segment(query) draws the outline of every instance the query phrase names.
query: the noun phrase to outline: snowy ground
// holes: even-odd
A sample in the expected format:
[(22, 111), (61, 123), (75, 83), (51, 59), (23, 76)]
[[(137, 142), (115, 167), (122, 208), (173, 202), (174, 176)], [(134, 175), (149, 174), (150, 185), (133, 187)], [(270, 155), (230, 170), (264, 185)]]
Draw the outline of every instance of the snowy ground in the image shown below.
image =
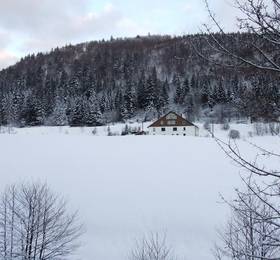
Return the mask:
[[(121, 135), (122, 131), (124, 130), (126, 125), (132, 130), (139, 131), (143, 128), (144, 131), (148, 132), (148, 126), (153, 122), (147, 122), (143, 124), (135, 122), (125, 124), (121, 123), (111, 124), (106, 126), (94, 127), (70, 127), (66, 126), (60, 127), (40, 127), (20, 128), (0, 127), (0, 134), (10, 134), (31, 135), (54, 135), (86, 135), (107, 136), (109, 131), (114, 135)], [(230, 125), (230, 129), (234, 129), (240, 131), (241, 137), (246, 138), (254, 133), (254, 128), (252, 124), (239, 124), (235, 123)], [(229, 131), (221, 131), (221, 125), (217, 124), (214, 124), (214, 133), (220, 137), (227, 138)], [(203, 124), (199, 123), (195, 123), (199, 128), (199, 133), (200, 137), (210, 137), (209, 133), (204, 129)], [(212, 125), (210, 125), (211, 129), (212, 131)]]
[[(9, 130), (11, 134), (0, 134), (0, 168), (1, 174), (0, 191), (6, 185), (18, 181), (36, 180), (47, 181), (53, 189), (65, 195), (73, 208), (78, 208), (87, 231), (83, 238), (82, 246), (75, 259), (92, 260), (126, 260), (135, 239), (150, 231), (166, 231), (168, 239), (179, 259), (190, 259), (207, 260), (212, 259), (211, 248), (216, 238), (215, 229), (225, 222), (228, 215), (227, 207), (220, 203), (219, 193), (230, 199), (233, 194), (234, 187), (240, 186), (239, 169), (224, 155), (212, 138), (204, 137), (207, 132), (201, 132), (201, 137), (157, 136), (122, 136), (106, 137), (106, 127), (98, 128), (98, 136), (93, 136), (90, 128), (51, 128), (41, 127), (35, 128)], [(280, 138), (266, 136), (249, 139), (268, 148), (277, 149)], [(242, 152), (253, 159), (255, 153), (253, 148), (240, 139), (239, 144)], [(236, 125), (232, 128), (242, 130), (242, 137), (247, 137), (251, 127), (246, 125)], [(218, 137), (226, 138), (227, 132), (222, 131), (216, 125)], [(120, 131), (124, 125), (111, 126), (111, 131)]]

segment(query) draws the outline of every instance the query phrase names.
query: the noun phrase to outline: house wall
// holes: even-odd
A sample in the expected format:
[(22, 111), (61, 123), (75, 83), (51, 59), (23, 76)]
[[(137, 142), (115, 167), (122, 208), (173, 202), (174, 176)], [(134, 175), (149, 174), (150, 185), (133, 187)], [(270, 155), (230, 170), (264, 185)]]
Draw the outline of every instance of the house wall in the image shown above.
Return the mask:
[[(198, 136), (199, 132), (199, 129), (194, 126), (178, 126), (180, 127), (173, 126), (168, 126), (166, 127), (162, 126), (160, 127), (150, 127), (149, 130), (149, 135), (179, 135), (194, 136)], [(178, 131), (174, 131), (173, 128), (176, 127)], [(162, 131), (162, 128), (165, 128), (165, 131)]]

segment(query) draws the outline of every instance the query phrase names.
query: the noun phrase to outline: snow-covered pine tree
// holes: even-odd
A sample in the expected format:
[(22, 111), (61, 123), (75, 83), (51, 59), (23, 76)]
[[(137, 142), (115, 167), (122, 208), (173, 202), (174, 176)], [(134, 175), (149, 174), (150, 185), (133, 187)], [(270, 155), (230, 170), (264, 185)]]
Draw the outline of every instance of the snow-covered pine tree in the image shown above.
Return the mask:
[(197, 84), (198, 86), (197, 81), (197, 79), (195, 75), (193, 74), (190, 81), (190, 90), (191, 88), (193, 92), (194, 91), (197, 89)]
[(137, 90), (138, 88), (137, 95), (137, 102), (138, 106), (140, 109), (144, 109), (146, 105), (146, 92), (145, 85), (146, 79), (144, 71), (143, 72), (142, 70), (141, 75), (139, 79), (138, 84)]
[(21, 116), (21, 123), (22, 121), (23, 125), (32, 126), (36, 126), (43, 125), (45, 120), (45, 114), (44, 109), (41, 104), (39, 100), (38, 100), (32, 94), (28, 96), (23, 108)]
[(200, 98), (202, 106), (203, 105), (208, 105), (208, 104), (210, 97), (210, 86), (207, 81), (204, 80), (202, 83), (201, 98)]
[(182, 102), (183, 90), (181, 82), (181, 80), (178, 74), (176, 73), (173, 77), (172, 84), (175, 89), (174, 103), (177, 104), (181, 104)]
[(186, 103), (185, 102), (185, 99), (188, 94), (189, 96), (190, 90), (190, 86), (189, 79), (190, 78), (186, 77), (183, 83), (183, 89), (182, 94), (183, 92), (182, 100), (182, 104)]
[(74, 102), (73, 107), (71, 110), (70, 114), (69, 121), (70, 126), (83, 126), (84, 124), (84, 104), (83, 97), (80, 96), (80, 97), (75, 98)]
[(162, 83), (159, 83), (159, 87), (160, 87), (158, 99), (157, 104), (157, 111), (160, 113), (158, 114), (163, 114), (163, 113), (166, 109), (169, 103), (169, 97), (167, 89), (168, 89), (168, 82), (166, 81)]
[(21, 92), (15, 89), (11, 95), (11, 97), (12, 101), (10, 109), (11, 108), (9, 115), (9, 120), (8, 124), (10, 124), (14, 126), (18, 126), (20, 122), (20, 111), (22, 110), (24, 101), (24, 98)]
[(75, 96), (79, 93), (80, 95), (81, 91), (81, 85), (79, 80), (77, 76), (73, 76), (69, 82), (68, 87), (68, 92), (70, 96)]
[(158, 82), (156, 68), (154, 67), (152, 71), (152, 73), (148, 78), (146, 82), (145, 93), (145, 107), (146, 111), (152, 111), (156, 109), (157, 105), (157, 101), (158, 97), (157, 95), (158, 93), (156, 92), (158, 88)]
[(127, 119), (131, 118), (134, 114), (136, 110), (137, 102), (137, 98), (134, 86), (131, 79), (127, 79), (125, 91), (124, 96), (124, 102), (123, 107), (124, 105), (123, 112), (123, 119)]
[(7, 124), (6, 115), (6, 111), (7, 111), (4, 106), (4, 96), (0, 90), (0, 101), (1, 99), (0, 106), (0, 127), (1, 125), (5, 125)]
[(54, 108), (52, 113), (47, 121), (48, 121), (48, 124), (55, 126), (63, 126), (68, 125), (67, 109), (67, 105), (63, 98), (61, 98), (57, 97), (56, 99)]
[(102, 125), (102, 114), (100, 108), (99, 102), (97, 98), (96, 94), (94, 90), (91, 90), (90, 96), (89, 97), (84, 104), (85, 108), (84, 106), (84, 123), (88, 126), (97, 126)]
[(218, 84), (218, 86), (216, 90), (216, 102), (218, 103), (222, 103), (222, 104), (226, 103), (227, 99), (226, 98), (226, 94), (223, 84), (224, 83), (220, 80)]
[[(56, 95), (57, 91), (55, 82), (53, 78), (48, 74), (47, 74), (46, 78), (43, 92), (44, 98), (44, 104), (43, 104), (45, 108), (46, 114), (50, 115), (52, 112), (56, 104)], [(61, 88), (64, 89), (64, 87)], [(62, 94), (61, 96), (63, 96)]]

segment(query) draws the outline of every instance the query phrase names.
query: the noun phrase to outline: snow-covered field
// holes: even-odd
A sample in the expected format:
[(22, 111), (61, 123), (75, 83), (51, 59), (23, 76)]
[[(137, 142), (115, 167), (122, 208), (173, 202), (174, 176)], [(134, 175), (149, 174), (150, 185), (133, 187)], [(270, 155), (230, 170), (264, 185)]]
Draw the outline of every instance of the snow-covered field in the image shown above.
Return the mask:
[[(133, 130), (139, 131), (143, 128), (144, 131), (148, 132), (148, 126), (153, 122), (147, 122), (142, 125), (142, 124), (136, 122), (124, 124), (122, 123), (111, 124), (106, 126), (94, 127), (70, 127), (66, 126), (58, 127), (40, 127), (20, 128), (0, 127), (0, 134), (4, 134), (37, 135), (86, 135), (107, 136), (109, 130), (112, 135), (121, 135), (122, 131), (124, 130), (126, 125)], [(241, 132), (241, 136), (245, 138), (255, 131), (252, 124), (238, 124), (234, 123), (236, 124), (231, 124), (231, 129), (235, 129)], [(221, 131), (221, 125), (214, 124), (214, 131), (220, 138), (221, 136), (227, 139), (229, 130), (227, 131)], [(200, 137), (210, 137), (209, 133), (204, 129), (203, 124), (199, 123), (195, 123), (199, 128), (199, 133)]]
[[(78, 208), (82, 219), (87, 229), (83, 237), (82, 246), (74, 259), (93, 260), (126, 260), (135, 240), (150, 231), (166, 232), (168, 239), (179, 259), (190, 259), (207, 260), (212, 259), (211, 248), (217, 237), (216, 230), (228, 217), (227, 207), (220, 203), (219, 193), (230, 199), (234, 193), (233, 188), (240, 186), (239, 168), (228, 159), (212, 138), (203, 137), (207, 134), (202, 132), (200, 137), (158, 136), (122, 136), (106, 137), (106, 126), (98, 129), (98, 136), (91, 135), (91, 128), (53, 128), (41, 127), (35, 128), (10, 130), (10, 134), (0, 134), (0, 170), (1, 174), (0, 191), (8, 184), (19, 181), (40, 180), (49, 184), (52, 188), (65, 196), (73, 209)], [(266, 136), (249, 139), (270, 149), (277, 149), (280, 138)], [(240, 139), (239, 144), (242, 152), (253, 158), (255, 153), (254, 149)], [(247, 137), (251, 126), (237, 125), (232, 128), (242, 130), (242, 137)], [(227, 134), (217, 126), (217, 135), (225, 139)], [(112, 131), (119, 131), (123, 125), (110, 126)]]

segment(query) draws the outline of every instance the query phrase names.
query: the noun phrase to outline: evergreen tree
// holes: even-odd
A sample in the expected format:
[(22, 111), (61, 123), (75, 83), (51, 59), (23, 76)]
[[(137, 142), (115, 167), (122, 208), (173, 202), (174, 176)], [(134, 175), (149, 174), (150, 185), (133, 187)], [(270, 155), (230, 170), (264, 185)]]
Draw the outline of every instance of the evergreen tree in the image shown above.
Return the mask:
[(122, 92), (120, 89), (118, 89), (115, 96), (114, 101), (114, 107), (115, 107), (118, 112), (120, 108), (123, 101), (123, 97)]
[(64, 100), (64, 99), (57, 97), (53, 111), (48, 120), (48, 124), (55, 126), (63, 126), (68, 125), (67, 108), (67, 106)]
[(4, 98), (1, 94), (0, 97), (0, 128), (1, 126), (1, 125), (5, 125), (7, 124), (6, 117), (6, 111), (4, 107)]
[(195, 76), (196, 75), (192, 75), (190, 85), (190, 89), (191, 87), (192, 91), (196, 91), (198, 86), (197, 80)]
[(100, 109), (101, 113), (104, 113), (108, 108), (108, 106), (107, 101), (108, 103), (106, 96), (104, 92), (100, 100)]
[(190, 90), (190, 86), (188, 85), (190, 85), (188, 77), (186, 77), (183, 84), (183, 94), (184, 98), (188, 95), (189, 95)]
[(44, 88), (43, 92), (45, 97), (44, 100), (44, 105), (46, 114), (49, 115), (52, 113), (53, 109), (56, 105), (56, 94), (58, 94), (56, 89), (56, 85), (54, 79), (48, 74), (46, 77), (45, 85)]
[(155, 92), (158, 90), (158, 82), (156, 68), (154, 67), (152, 71), (152, 73), (148, 78), (146, 82), (145, 91), (145, 109), (148, 111), (153, 111), (157, 106), (157, 94), (159, 93)]
[(69, 122), (71, 126), (83, 126), (85, 124), (84, 121), (84, 105), (83, 98), (81, 97), (77, 97), (74, 102), (73, 109), (71, 111), (70, 115)]
[(37, 126), (42, 125), (44, 124), (45, 116), (44, 110), (42, 106), (41, 105), (40, 101), (36, 99), (33, 95), (29, 95), (26, 102), (24, 105), (23, 110), (21, 116), (21, 123), (22, 121), (23, 125), (32, 126)]
[(180, 78), (178, 74), (175, 74), (173, 78), (173, 79), (172, 83), (175, 89), (175, 93), (174, 100), (175, 104), (182, 104), (183, 89), (182, 87)]
[(59, 80), (58, 89), (56, 91), (56, 95), (59, 95), (57, 96), (62, 97), (66, 95), (68, 96), (69, 95), (70, 97), (70, 94), (68, 82), (68, 76), (66, 72), (64, 71), (66, 70), (62, 70), (62, 73), (61, 71)]
[(136, 110), (136, 107), (137, 103), (135, 90), (131, 80), (129, 78), (126, 83), (126, 87), (124, 95), (123, 106), (122, 110), (123, 118), (123, 119), (127, 119), (131, 118), (134, 114)]
[(190, 95), (187, 99), (187, 106), (186, 110), (187, 114), (189, 120), (194, 120), (194, 103), (192, 95), (191, 97)]
[(101, 114), (99, 103), (96, 94), (94, 90), (93, 91), (92, 89), (91, 94), (87, 101), (85, 105), (85, 124), (88, 126), (97, 126), (102, 125), (102, 112)]
[(73, 97), (81, 94), (82, 93), (81, 88), (82, 90), (80, 82), (77, 76), (73, 76), (75, 77), (72, 77), (68, 85), (68, 92), (69, 96), (72, 96)]
[(21, 92), (17, 90), (14, 90), (12, 94), (11, 92), (12, 103), (11, 104), (11, 109), (9, 112), (9, 122), (7, 123), (14, 125), (14, 126), (18, 126), (20, 123), (20, 114), (23, 107), (24, 99), (24, 98)]
[(167, 106), (168, 106), (169, 102), (169, 97), (167, 89), (168, 89), (168, 84), (167, 80), (162, 84), (161, 85), (163, 86), (161, 86), (159, 95), (157, 105), (157, 111), (159, 111), (161, 115)]
[(137, 102), (138, 106), (140, 109), (144, 109), (146, 105), (147, 101), (145, 85), (145, 81), (146, 81), (144, 72), (142, 70), (142, 73), (140, 79), (139, 78), (137, 89), (138, 89), (137, 94)]
[(210, 98), (210, 86), (206, 83), (208, 82), (203, 82), (203, 84), (201, 92), (201, 103), (204, 105), (209, 104)]
[(223, 104), (226, 103), (227, 99), (226, 97), (226, 93), (224, 88), (222, 82), (220, 81), (217, 88), (216, 89), (216, 94), (215, 92), (216, 98), (216, 102), (219, 103)]
[(5, 112), (5, 108), (4, 110), (3, 105), (1, 102), (0, 107), (0, 129), (1, 127), (2, 126), (7, 124), (7, 122), (5, 118), (6, 117)]

